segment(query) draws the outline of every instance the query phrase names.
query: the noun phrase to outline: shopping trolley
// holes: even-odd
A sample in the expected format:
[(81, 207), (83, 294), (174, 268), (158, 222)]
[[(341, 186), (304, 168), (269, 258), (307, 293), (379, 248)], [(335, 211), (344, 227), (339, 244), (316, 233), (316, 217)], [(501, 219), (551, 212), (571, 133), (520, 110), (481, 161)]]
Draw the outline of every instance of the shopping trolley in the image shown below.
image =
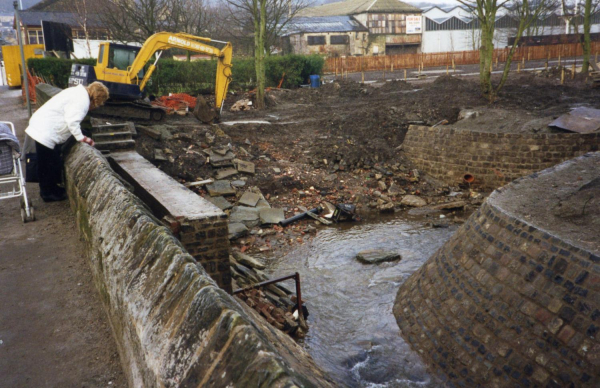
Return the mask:
[[(0, 200), (21, 197), (21, 217), (23, 222), (35, 221), (34, 209), (30, 201), (27, 196), (26, 189), (26, 185), (22, 170), (20, 159), (20, 154), (11, 146), (12, 141), (0, 136)], [(11, 122), (4, 121), (0, 121), (0, 126), (3, 124), (10, 128), (12, 135), (16, 137), (14, 126)]]

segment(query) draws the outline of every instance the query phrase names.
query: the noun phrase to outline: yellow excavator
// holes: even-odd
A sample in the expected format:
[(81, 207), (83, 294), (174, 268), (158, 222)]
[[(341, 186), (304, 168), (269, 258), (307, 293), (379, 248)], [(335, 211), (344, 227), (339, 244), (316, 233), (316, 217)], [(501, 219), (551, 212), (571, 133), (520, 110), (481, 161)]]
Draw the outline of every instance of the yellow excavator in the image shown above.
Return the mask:
[[(218, 61), (215, 88), (215, 102), (214, 109), (218, 117), (221, 112), (231, 78), (232, 45), (228, 42), (224, 42), (182, 33), (159, 32), (149, 37), (141, 47), (104, 42), (100, 44), (96, 66), (73, 64), (69, 80), (69, 86), (87, 85), (95, 81), (100, 81), (108, 87), (110, 94), (110, 99), (104, 106), (92, 112), (93, 114), (142, 119), (160, 121), (164, 116), (165, 112), (143, 100), (144, 90), (164, 50), (172, 48), (176, 48), (216, 57)], [(225, 44), (221, 49), (207, 44), (211, 42)], [(146, 64), (151, 60), (155, 54), (155, 61), (145, 69)]]

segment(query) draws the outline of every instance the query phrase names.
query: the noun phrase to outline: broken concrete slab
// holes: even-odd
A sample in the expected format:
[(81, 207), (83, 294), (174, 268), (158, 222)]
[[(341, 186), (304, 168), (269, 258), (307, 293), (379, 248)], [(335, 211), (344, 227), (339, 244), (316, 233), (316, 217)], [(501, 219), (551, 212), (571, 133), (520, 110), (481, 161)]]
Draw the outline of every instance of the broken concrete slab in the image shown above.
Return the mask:
[(251, 174), (255, 174), (255, 167), (254, 163), (240, 160), (238, 159), (234, 159), (233, 162), (239, 172)]
[(236, 261), (245, 266), (261, 270), (266, 268), (266, 266), (261, 262), (257, 259), (253, 257), (241, 252), (237, 250), (232, 250), (232, 254)]
[(401, 205), (415, 207), (422, 207), (427, 205), (427, 201), (422, 198), (414, 195), (407, 195), (403, 197), (401, 201)]
[(231, 223), (243, 223), (249, 228), (260, 225), (260, 220), (259, 209), (242, 206), (234, 206), (230, 214), (229, 219)]
[(196, 105), (193, 111), (194, 116), (200, 121), (206, 124), (212, 123), (217, 116), (217, 112), (213, 109), (211, 107), (201, 95), (198, 95), (196, 101)]
[(229, 209), (233, 207), (233, 205), (222, 196), (214, 197), (212, 197), (208, 196), (210, 197), (205, 197), (205, 199), (221, 209), (221, 210), (225, 210)]
[(327, 181), (332, 181), (337, 179), (337, 174), (333, 173), (328, 175), (323, 179)]
[(249, 230), (244, 223), (229, 223), (228, 226), (228, 236), (229, 240), (232, 240), (243, 237), (247, 235), (248, 235)]
[(246, 184), (246, 182), (242, 180), (235, 180), (230, 182), (233, 187), (239, 188), (244, 187)]
[(246, 191), (242, 196), (238, 202), (239, 204), (251, 207), (255, 207), (260, 199), (260, 195), (252, 192)]
[(239, 172), (236, 169), (232, 168), (225, 168), (217, 171), (215, 175), (215, 179), (220, 180), (236, 175)]
[(218, 180), (211, 184), (205, 186), (210, 196), (213, 197), (224, 196), (235, 195), (236, 193), (235, 189), (232, 188), (230, 182), (226, 180)]
[(356, 257), (358, 261), (367, 264), (375, 264), (383, 262), (393, 261), (401, 259), (401, 255), (395, 252), (392, 252), (379, 249), (373, 249), (369, 250), (365, 250), (358, 253)]
[(261, 224), (277, 224), (285, 219), (285, 217), (283, 209), (277, 208), (261, 208), (259, 212)]

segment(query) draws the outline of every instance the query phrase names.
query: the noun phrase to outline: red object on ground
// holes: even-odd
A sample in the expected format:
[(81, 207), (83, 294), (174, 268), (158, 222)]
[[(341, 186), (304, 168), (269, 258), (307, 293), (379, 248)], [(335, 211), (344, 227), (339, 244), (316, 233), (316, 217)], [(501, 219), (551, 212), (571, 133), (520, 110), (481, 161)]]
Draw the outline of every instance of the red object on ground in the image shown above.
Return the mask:
[(192, 111), (196, 105), (196, 98), (188, 94), (184, 93), (178, 93), (167, 96), (162, 96), (153, 101), (152, 105), (163, 108), (169, 114), (173, 113), (177, 111), (187, 111), (189, 107)]

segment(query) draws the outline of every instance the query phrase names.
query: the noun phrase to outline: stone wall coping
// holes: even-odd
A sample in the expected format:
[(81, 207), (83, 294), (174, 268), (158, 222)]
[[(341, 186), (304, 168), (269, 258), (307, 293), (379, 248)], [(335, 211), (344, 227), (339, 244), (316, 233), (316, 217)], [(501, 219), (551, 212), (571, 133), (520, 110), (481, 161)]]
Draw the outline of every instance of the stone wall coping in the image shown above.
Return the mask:
[[(547, 181), (559, 174), (561, 178), (561, 187), (556, 187), (553, 194), (554, 197), (566, 197), (580, 187), (590, 181), (600, 177), (600, 152), (593, 152), (567, 161), (547, 169), (518, 179), (496, 190), (487, 198), (487, 202), (513, 219), (518, 219), (529, 227), (539, 230), (551, 236), (568, 242), (571, 248), (577, 248), (584, 251), (600, 255), (600, 248), (577, 241), (577, 237), (586, 234), (588, 227), (570, 223), (567, 236), (564, 231), (556, 230), (557, 225), (563, 225), (568, 221), (553, 216), (551, 207), (541, 214), (532, 207), (538, 202), (531, 199), (541, 199), (547, 196)], [(596, 231), (596, 236), (600, 235), (600, 231)]]
[(111, 154), (111, 157), (129, 176), (134, 177), (137, 182), (163, 206), (168, 213), (176, 219), (183, 218), (190, 220), (204, 219), (208, 217), (217, 217), (222, 218), (226, 217), (225, 213), (217, 207), (203, 198), (199, 196), (156, 167), (136, 152), (116, 152)]
[(465, 135), (472, 135), (481, 138), (497, 139), (500, 138), (509, 138), (548, 139), (573, 138), (580, 137), (600, 137), (600, 133), (596, 132), (583, 134), (577, 133), (526, 133), (504, 132), (497, 133), (480, 131), (475, 131), (467, 129), (455, 128), (449, 128), (442, 126), (434, 127), (414, 125), (410, 125), (409, 129), (443, 133)]

